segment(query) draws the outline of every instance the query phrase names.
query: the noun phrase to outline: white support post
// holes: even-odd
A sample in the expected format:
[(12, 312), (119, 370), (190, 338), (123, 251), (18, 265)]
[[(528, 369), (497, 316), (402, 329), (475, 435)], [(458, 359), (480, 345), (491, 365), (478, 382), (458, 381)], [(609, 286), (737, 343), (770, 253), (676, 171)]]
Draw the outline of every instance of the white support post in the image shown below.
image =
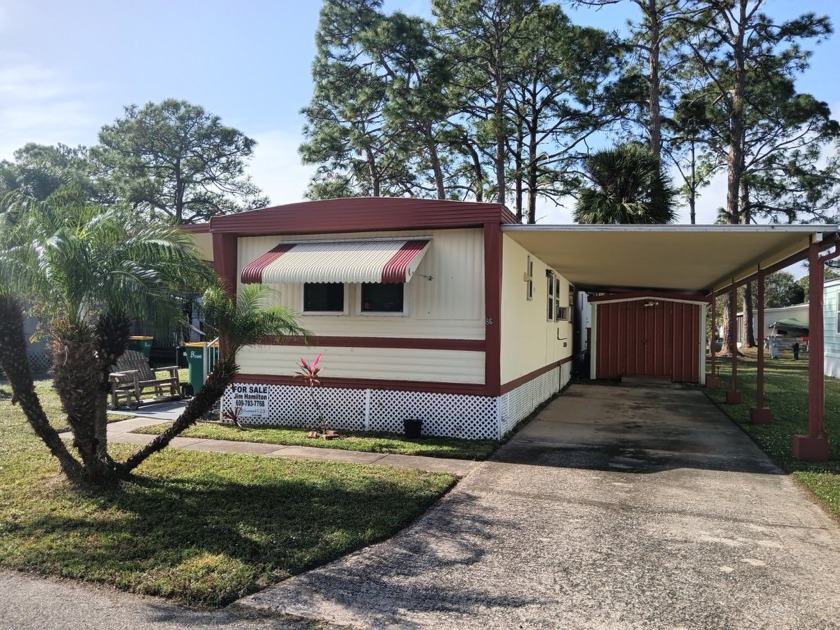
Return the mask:
[(370, 388), (365, 390), (364, 407), (364, 430), (368, 433), (370, 430), (370, 418), (371, 396), (371, 392)]

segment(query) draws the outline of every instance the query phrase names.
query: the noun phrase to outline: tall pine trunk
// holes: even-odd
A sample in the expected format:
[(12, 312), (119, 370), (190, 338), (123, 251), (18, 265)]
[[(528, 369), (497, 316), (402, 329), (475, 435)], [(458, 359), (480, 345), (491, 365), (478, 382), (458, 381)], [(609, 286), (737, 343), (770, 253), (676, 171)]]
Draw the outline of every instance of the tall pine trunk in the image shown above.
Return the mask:
[[(752, 288), (752, 283), (748, 282), (744, 287), (743, 294), (743, 304), (742, 311), (743, 315), (742, 338), (743, 345), (751, 348), (756, 347), (755, 333), (753, 316), (754, 304)], [(740, 213), (741, 223), (746, 225), (750, 223), (751, 219), (751, 211), (749, 199), (749, 187), (746, 178), (742, 177), (740, 184)]]
[(661, 137), (660, 88), (660, 73), (661, 37), (660, 32), (661, 24), (657, 0), (648, 0), (646, 11), (649, 21), (650, 48), (649, 63), (649, 107), (650, 119), (649, 124), (650, 146), (651, 150), (659, 161), (661, 161), (662, 142)]
[[(734, 86), (730, 92), (730, 142), (727, 160), (727, 200), (726, 211), (730, 225), (740, 223), (739, 205), (741, 181), (744, 165), (744, 98), (746, 85), (745, 49), (745, 25), (748, 0), (737, 0), (738, 8), (738, 22), (735, 27), (732, 41)], [(723, 315), (724, 335), (726, 352), (732, 355), (737, 354), (736, 315), (737, 300), (730, 295)]]

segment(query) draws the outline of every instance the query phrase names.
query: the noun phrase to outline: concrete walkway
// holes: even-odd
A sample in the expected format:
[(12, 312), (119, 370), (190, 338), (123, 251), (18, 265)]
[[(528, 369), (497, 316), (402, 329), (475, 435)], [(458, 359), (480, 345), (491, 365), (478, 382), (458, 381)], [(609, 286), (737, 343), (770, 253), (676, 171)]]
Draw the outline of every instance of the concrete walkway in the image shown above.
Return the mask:
[(697, 628), (840, 629), (840, 528), (786, 476), (781, 474), (747, 437), (698, 391), (576, 384), (549, 406), (490, 461), (482, 464), (422, 518), (393, 538), (241, 600), (236, 606), (367, 628)]
[[(393, 454), (371, 453), (326, 448), (229, 441), (197, 438), (186, 438), (176, 437), (171, 444), (173, 448), (209, 452), (262, 455), (268, 457), (323, 460), (348, 463), (374, 464), (387, 466), (418, 469), (434, 472), (444, 472), (463, 477), (479, 465), (473, 461)], [(151, 441), (156, 436), (132, 433), (136, 428), (167, 422), (178, 416), (175, 411), (168, 409), (153, 416), (142, 416), (108, 424), (108, 440), (114, 443), (143, 445)], [(143, 407), (138, 413), (144, 413)]]

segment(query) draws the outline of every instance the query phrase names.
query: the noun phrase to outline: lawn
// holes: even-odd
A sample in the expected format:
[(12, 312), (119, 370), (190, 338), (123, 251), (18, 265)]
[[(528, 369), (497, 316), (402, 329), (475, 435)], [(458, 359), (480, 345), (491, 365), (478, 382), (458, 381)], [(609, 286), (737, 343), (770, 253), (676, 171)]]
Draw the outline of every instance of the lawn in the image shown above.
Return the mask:
[[(188, 437), (285, 445), (295, 445), (367, 452), (475, 460), (486, 460), (501, 443), (496, 440), (463, 440), (451, 438), (429, 437), (410, 439), (395, 434), (379, 433), (349, 432), (339, 431), (341, 438), (328, 440), (308, 438), (309, 429), (295, 428), (252, 428), (240, 429), (233, 426), (214, 423), (200, 423), (181, 434)], [(170, 424), (159, 424), (136, 429), (134, 433), (159, 434)]]
[[(31, 431), (17, 407), (10, 406), (8, 386), (0, 383), (0, 566), (104, 583), (129, 591), (167, 597), (186, 604), (211, 607), (220, 606), (300, 572), (390, 536), (408, 524), (451, 487), (455, 479), (449, 475), (394, 468), (168, 450), (141, 465), (134, 478), (106, 491), (75, 490), (61, 478), (57, 466)], [(38, 391), (54, 424), (62, 424), (59, 404), (48, 380), (38, 381)], [(112, 451), (123, 459), (132, 447), (119, 445)]]
[(793, 361), (791, 353), (782, 353), (779, 359), (765, 361), (765, 404), (772, 410), (773, 422), (770, 426), (752, 425), (749, 421), (749, 408), (755, 405), (756, 363), (756, 349), (744, 349), (746, 357), (738, 358), (738, 383), (743, 395), (743, 403), (739, 405), (725, 405), (725, 393), (731, 384), (731, 363), (727, 360), (718, 360), (721, 387), (716, 390), (706, 390), (710, 398), (720, 406), (722, 410), (741, 426), (783, 469), (790, 473), (824, 502), (836, 516), (840, 516), (840, 380), (826, 377), (826, 404), (825, 409), (826, 429), (831, 438), (831, 460), (823, 463), (805, 463), (794, 459), (792, 453), (792, 435), (807, 433), (807, 381), (808, 373), (807, 358)]

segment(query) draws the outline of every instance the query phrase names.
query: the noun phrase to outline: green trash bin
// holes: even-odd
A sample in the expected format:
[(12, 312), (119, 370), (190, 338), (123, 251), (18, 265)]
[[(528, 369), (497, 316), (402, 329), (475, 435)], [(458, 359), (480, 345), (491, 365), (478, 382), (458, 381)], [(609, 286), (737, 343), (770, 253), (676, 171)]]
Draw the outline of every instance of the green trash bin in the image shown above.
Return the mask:
[[(184, 344), (184, 355), (187, 359), (188, 375), (188, 379), (193, 391), (193, 395), (199, 391), (204, 383), (203, 373), (204, 355), (205, 350), (204, 343), (200, 342), (192, 342)], [(218, 343), (214, 342), (207, 346), (207, 352), (210, 353), (211, 367), (218, 358), (219, 349)]]
[(147, 361), (150, 359), (151, 351), (153, 343), (153, 336), (130, 336), (129, 339), (128, 349), (138, 351), (143, 354)]
[(199, 342), (185, 343), (185, 355), (187, 359), (188, 369), (188, 379), (194, 394), (198, 392), (204, 384), (203, 373), (204, 351), (204, 344)]

